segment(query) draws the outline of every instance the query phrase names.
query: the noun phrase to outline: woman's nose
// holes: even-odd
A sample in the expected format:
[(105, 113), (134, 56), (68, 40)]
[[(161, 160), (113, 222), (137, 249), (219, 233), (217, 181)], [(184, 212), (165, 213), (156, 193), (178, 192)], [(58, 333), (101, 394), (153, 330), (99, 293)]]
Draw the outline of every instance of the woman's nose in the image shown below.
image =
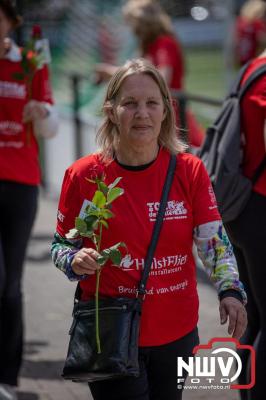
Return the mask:
[(148, 116), (148, 111), (147, 106), (143, 104), (139, 104), (136, 111), (136, 117), (141, 118), (147, 118)]

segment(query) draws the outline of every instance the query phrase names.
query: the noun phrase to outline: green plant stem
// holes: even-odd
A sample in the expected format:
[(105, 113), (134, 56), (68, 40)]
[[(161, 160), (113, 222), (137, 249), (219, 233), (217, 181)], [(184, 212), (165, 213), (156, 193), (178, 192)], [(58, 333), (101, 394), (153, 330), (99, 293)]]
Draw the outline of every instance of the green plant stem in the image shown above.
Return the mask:
[(100, 278), (101, 270), (97, 270), (96, 273), (96, 283), (95, 302), (95, 314), (96, 333), (96, 337), (97, 353), (100, 354), (101, 352), (100, 334), (99, 329), (99, 290)]
[[(100, 354), (101, 352), (100, 334), (99, 323), (99, 291), (100, 279), (101, 269), (100, 269), (96, 271), (96, 282), (95, 301), (95, 317), (96, 333), (96, 337), (97, 353)], [(98, 252), (100, 252), (101, 241), (102, 237), (102, 224), (100, 224), (99, 239), (96, 247)]]

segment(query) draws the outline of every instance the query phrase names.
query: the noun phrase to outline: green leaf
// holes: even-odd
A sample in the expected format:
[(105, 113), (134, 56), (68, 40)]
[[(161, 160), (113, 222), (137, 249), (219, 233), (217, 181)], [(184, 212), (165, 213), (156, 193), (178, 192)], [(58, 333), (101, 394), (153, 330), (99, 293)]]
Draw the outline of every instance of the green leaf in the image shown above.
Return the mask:
[(108, 209), (103, 209), (101, 213), (102, 217), (106, 219), (113, 218), (114, 216), (114, 214)]
[(84, 219), (85, 223), (86, 221), (87, 230), (91, 231), (96, 229), (97, 227), (98, 221), (98, 217), (94, 215), (87, 215)]
[(76, 217), (75, 220), (75, 227), (79, 232), (81, 234), (85, 234), (87, 231), (87, 225), (85, 221), (79, 217)]
[(116, 178), (114, 182), (108, 185), (108, 188), (111, 189), (115, 187), (119, 182), (122, 178), (123, 177), (120, 177)]
[(108, 261), (109, 257), (104, 255), (100, 255), (97, 259), (97, 263), (101, 266), (102, 266)]
[(69, 239), (74, 239), (78, 237), (79, 235), (79, 233), (77, 229), (75, 228), (72, 229), (71, 228), (67, 234), (66, 233), (66, 238)]
[(113, 188), (108, 191), (107, 198), (107, 202), (109, 203), (113, 202), (113, 201), (124, 193), (124, 190), (121, 188), (120, 188), (116, 187), (118, 188)]
[(102, 191), (105, 196), (107, 196), (108, 191), (108, 187), (104, 182), (100, 181), (99, 180), (98, 184), (100, 191)]
[(103, 208), (105, 206), (106, 202), (106, 198), (102, 192), (97, 190), (94, 195), (93, 199), (92, 200), (93, 204), (99, 208)]
[(109, 227), (108, 223), (104, 220), (100, 220), (99, 222), (106, 228), (108, 229)]
[(120, 265), (122, 257), (122, 256), (119, 250), (117, 249), (112, 249), (110, 252), (110, 256), (109, 256), (114, 265)]

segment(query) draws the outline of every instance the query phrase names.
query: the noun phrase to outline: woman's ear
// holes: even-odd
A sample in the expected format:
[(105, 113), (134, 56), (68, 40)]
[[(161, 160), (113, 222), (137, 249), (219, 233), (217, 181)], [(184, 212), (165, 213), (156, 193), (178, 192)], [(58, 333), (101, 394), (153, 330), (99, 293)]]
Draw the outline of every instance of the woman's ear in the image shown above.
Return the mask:
[(114, 111), (113, 107), (111, 107), (107, 109), (107, 114), (109, 118), (113, 124), (117, 125), (116, 116), (114, 112)]

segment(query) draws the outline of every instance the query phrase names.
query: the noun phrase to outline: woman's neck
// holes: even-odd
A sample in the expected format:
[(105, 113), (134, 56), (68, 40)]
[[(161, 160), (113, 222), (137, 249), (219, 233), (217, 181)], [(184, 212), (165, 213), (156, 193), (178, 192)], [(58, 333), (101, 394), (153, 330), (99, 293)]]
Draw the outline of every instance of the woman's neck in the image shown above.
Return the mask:
[(119, 163), (130, 166), (135, 166), (144, 165), (150, 163), (156, 159), (159, 151), (159, 145), (155, 145), (157, 146), (149, 148), (148, 150), (128, 148), (122, 148), (118, 147), (118, 148), (115, 155)]

